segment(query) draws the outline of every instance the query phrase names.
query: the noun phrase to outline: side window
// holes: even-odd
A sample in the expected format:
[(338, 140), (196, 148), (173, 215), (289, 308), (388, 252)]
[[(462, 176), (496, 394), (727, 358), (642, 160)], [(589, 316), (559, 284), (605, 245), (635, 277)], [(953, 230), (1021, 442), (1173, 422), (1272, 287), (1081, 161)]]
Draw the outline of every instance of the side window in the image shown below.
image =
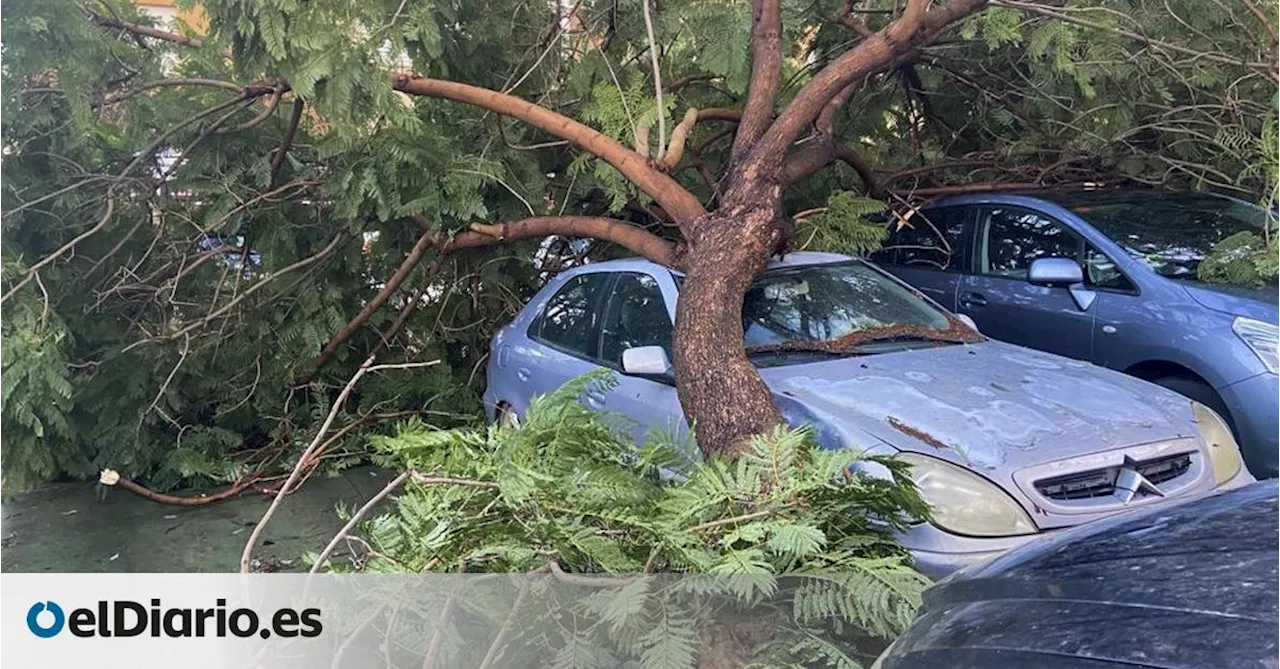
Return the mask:
[(1091, 245), (1086, 243), (1085, 256), (1085, 275), (1087, 284), (1094, 287), (1133, 292), (1137, 289), (1118, 268), (1111, 258)]
[(670, 356), (673, 327), (660, 289), (656, 280), (647, 274), (629, 274), (620, 275), (606, 309), (602, 325), (600, 345), (600, 358), (605, 362), (621, 367), (623, 350), (644, 346), (663, 346)]
[(994, 208), (985, 211), (979, 219), (982, 223), (979, 249), (980, 273), (1015, 278), (1026, 278), (1031, 262), (1039, 258), (1062, 257), (1080, 260), (1084, 241), (1072, 231), (1054, 221), (1032, 211), (1013, 208)]
[(871, 256), (876, 263), (945, 271), (962, 271), (966, 269), (963, 254), (963, 239), (965, 212), (961, 207), (946, 207), (946, 208), (921, 211), (904, 222), (896, 219), (889, 224), (889, 233), (880, 250)]
[(613, 274), (591, 273), (574, 277), (549, 300), (544, 310), (531, 329), (531, 335), (536, 328), (536, 338), (567, 351), (589, 357), (592, 346), (592, 339), (598, 319), (598, 306), (601, 296)]

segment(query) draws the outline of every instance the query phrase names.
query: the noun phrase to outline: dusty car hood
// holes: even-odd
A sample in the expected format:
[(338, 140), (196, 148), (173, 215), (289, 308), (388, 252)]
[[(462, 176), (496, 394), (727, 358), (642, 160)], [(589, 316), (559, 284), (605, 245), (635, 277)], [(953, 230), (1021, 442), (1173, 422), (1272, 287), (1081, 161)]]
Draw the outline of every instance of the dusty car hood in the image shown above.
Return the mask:
[(817, 418), (846, 434), (866, 433), (899, 449), (931, 454), (984, 470), (1013, 472), (1023, 467), (1124, 446), (1196, 435), (1189, 401), (1171, 391), (1101, 367), (995, 341), (920, 349), (761, 369), (761, 373), (773, 391), (800, 403)]

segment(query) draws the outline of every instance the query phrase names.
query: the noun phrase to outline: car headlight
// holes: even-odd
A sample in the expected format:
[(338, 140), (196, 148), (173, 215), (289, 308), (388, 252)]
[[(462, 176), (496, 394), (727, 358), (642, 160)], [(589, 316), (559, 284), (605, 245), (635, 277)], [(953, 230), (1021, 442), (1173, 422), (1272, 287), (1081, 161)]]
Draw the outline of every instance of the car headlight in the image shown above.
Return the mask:
[(1229, 427), (1221, 417), (1208, 407), (1197, 402), (1192, 402), (1194, 416), (1200, 437), (1205, 443), (1209, 451), (1210, 461), (1216, 484), (1220, 485), (1234, 478), (1239, 472), (1242, 466), (1242, 460), (1235, 440)]
[(1280, 366), (1278, 362), (1277, 342), (1280, 337), (1280, 329), (1276, 325), (1244, 317), (1238, 317), (1233, 320), (1232, 331), (1252, 350), (1271, 373), (1275, 374)]
[(1035, 533), (1036, 529), (1030, 517), (1017, 502), (997, 486), (980, 476), (960, 467), (938, 459), (910, 452), (898, 454), (899, 459), (912, 465), (910, 474), (923, 499), (932, 506), (933, 523), (943, 529), (957, 534), (981, 537), (1001, 537)]

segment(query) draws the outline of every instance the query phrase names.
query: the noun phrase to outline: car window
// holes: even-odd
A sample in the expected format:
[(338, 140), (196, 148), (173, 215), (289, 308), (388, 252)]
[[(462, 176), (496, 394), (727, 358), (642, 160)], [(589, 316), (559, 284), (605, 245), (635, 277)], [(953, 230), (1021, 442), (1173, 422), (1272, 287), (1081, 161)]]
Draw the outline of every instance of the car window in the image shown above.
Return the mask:
[(644, 346), (662, 346), (671, 356), (672, 325), (663, 296), (656, 280), (651, 275), (627, 273), (620, 275), (608, 303), (602, 323), (600, 345), (600, 360), (621, 367), (623, 350)]
[(1072, 210), (1123, 248), (1132, 257), (1145, 263), (1161, 276), (1177, 279), (1197, 280), (1199, 266), (1217, 243), (1230, 236), (1244, 232), (1265, 236), (1269, 224), (1267, 212), (1261, 208), (1231, 199), (1198, 194), (1182, 194), (1157, 197), (1145, 196), (1129, 201), (1105, 202), (1073, 206)]
[(598, 317), (598, 306), (600, 297), (613, 275), (601, 273), (590, 273), (573, 277), (550, 299), (535, 325), (538, 339), (567, 351), (590, 357), (589, 353), (592, 349), (592, 339)]
[(1136, 291), (1135, 287), (1119, 269), (1114, 261), (1104, 253), (1095, 248), (1092, 244), (1086, 244), (1084, 269), (1085, 278), (1088, 285), (1101, 288), (1124, 291)]
[(874, 261), (883, 264), (915, 267), (921, 269), (952, 271), (963, 271), (966, 266), (963, 256), (964, 209), (959, 207), (945, 207), (940, 209), (922, 210), (905, 221), (895, 220), (889, 224), (889, 233), (880, 250), (871, 255)]
[(765, 346), (792, 341), (832, 341), (851, 335), (859, 331), (884, 329), (940, 331), (951, 326), (945, 314), (904, 287), (864, 263), (840, 263), (768, 271), (755, 280), (746, 292), (743, 311), (743, 321), (746, 347)]
[(979, 256), (980, 274), (1026, 279), (1030, 265), (1035, 259), (1053, 257), (1070, 258), (1079, 261), (1083, 245), (1082, 238), (1059, 223), (1030, 210), (1015, 208), (992, 208), (984, 211), (980, 217)]

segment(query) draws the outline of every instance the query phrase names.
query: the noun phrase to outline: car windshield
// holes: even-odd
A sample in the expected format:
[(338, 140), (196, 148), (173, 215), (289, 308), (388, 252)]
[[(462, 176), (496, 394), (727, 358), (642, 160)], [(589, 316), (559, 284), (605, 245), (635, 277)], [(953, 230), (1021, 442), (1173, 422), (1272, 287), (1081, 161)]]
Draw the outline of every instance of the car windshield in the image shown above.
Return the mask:
[(837, 354), (850, 352), (870, 342), (899, 341), (957, 342), (979, 340), (977, 336), (947, 314), (865, 263), (855, 262), (806, 266), (768, 271), (755, 280), (746, 293), (743, 314), (746, 346), (750, 352), (810, 351)]
[(1073, 211), (1117, 243), (1134, 258), (1144, 262), (1160, 275), (1174, 279), (1197, 280), (1200, 263), (1209, 255), (1215, 245), (1228, 237), (1243, 232), (1250, 232), (1261, 236), (1274, 233), (1274, 226), (1264, 209), (1233, 199), (1208, 195), (1176, 195), (1158, 198), (1144, 197), (1131, 200), (1086, 204), (1070, 207)]

